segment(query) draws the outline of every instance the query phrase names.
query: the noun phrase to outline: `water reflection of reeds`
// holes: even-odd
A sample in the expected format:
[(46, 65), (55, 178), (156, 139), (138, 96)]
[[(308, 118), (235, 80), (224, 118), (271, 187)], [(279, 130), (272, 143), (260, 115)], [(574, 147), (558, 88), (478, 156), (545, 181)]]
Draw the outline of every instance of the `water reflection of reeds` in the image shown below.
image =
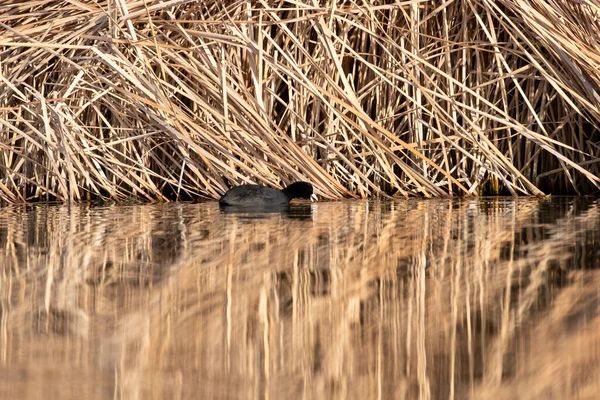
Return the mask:
[(600, 323), (599, 312), (600, 218), (599, 202), (566, 199), (549, 202), (533, 200), (363, 202), (323, 203), (293, 213), (259, 216), (224, 214), (213, 204), (89, 208), (83, 207), (16, 207), (0, 209), (0, 243), (3, 259), (0, 292), (0, 393), (13, 398), (34, 398), (50, 389), (64, 399), (88, 392), (87, 398), (408, 398), (591, 398), (600, 388)]

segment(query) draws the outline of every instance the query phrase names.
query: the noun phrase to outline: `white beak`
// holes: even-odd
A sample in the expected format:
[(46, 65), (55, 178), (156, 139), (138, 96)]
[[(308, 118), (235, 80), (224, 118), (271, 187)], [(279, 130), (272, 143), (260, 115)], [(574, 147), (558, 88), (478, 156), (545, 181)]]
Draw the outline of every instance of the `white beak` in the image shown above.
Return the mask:
[(318, 197), (313, 193), (310, 197), (311, 202), (314, 202), (318, 201)]

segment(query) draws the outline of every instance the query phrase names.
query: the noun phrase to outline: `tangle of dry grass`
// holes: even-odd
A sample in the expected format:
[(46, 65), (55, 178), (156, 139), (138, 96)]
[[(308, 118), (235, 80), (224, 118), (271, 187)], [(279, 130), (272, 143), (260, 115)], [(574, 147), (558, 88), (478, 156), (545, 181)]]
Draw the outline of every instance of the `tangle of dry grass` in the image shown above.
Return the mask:
[(299, 179), (313, 181), (324, 198), (418, 195), (428, 197), (484, 193), (541, 194), (545, 192), (591, 192), (599, 188), (599, 41), (598, 4), (590, 1), (549, 2), (538, 0), (488, 0), (367, 2), (221, 2), (178, 0), (4, 0), (0, 5), (0, 200), (8, 203), (48, 199), (65, 201), (136, 198), (158, 200), (216, 197), (231, 185), (249, 181), (277, 186)]

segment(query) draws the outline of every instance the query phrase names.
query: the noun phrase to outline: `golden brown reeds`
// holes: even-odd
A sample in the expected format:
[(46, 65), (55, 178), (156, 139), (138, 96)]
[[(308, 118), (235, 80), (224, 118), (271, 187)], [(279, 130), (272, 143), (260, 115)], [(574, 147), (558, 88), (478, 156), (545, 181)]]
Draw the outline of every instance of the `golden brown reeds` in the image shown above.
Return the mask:
[(170, 0), (4, 0), (0, 5), (0, 201), (23, 202), (39, 199), (82, 200), (93, 198), (161, 200), (196, 197), (215, 198), (233, 184), (252, 182), (278, 186), (300, 179), (312, 181), (323, 198), (418, 195), (428, 197), (485, 193), (539, 194), (543, 192), (591, 192), (600, 187), (599, 102), (600, 25), (596, 17), (599, 7), (592, 1), (549, 2), (538, 0), (469, 0), (430, 2), (411, 0), (396, 2), (225, 2)]

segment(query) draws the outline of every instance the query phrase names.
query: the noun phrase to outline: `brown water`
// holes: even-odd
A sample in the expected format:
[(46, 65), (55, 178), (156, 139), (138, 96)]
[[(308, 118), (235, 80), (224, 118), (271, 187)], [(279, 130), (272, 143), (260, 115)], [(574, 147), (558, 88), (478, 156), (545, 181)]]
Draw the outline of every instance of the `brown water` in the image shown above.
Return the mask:
[(0, 208), (0, 399), (430, 399), (551, 399), (596, 398), (600, 390), (600, 201), (583, 199), (531, 200), (494, 199), (453, 201), (341, 202), (297, 205), (289, 214), (223, 214), (215, 203), (100, 207), (37, 206)]

